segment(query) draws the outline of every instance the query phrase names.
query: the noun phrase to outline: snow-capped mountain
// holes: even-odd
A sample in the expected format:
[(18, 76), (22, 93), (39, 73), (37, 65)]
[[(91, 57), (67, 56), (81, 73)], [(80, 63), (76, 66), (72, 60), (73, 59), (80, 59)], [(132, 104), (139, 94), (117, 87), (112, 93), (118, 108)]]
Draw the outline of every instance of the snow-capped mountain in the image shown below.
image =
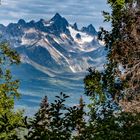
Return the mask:
[(101, 44), (97, 38), (97, 32), (91, 23), (88, 27), (83, 27), (82, 29), (78, 29), (76, 22), (74, 25), (69, 24), (67, 20), (63, 17), (57, 13), (52, 19), (49, 20), (49, 21), (42, 19), (36, 22), (34, 21), (27, 22), (22, 19), (19, 20), (18, 23), (10, 23), (8, 26), (0, 25), (0, 30), (1, 36), (0, 41), (8, 41), (11, 47), (17, 50), (20, 54), (22, 63), (30, 65), (36, 69), (52, 77), (56, 75), (61, 74), (60, 75), (66, 72), (73, 73), (81, 72), (85, 72), (89, 67), (95, 66), (98, 68), (102, 67), (105, 61), (106, 52)]
[(16, 23), (11, 23), (6, 26), (0, 24), (0, 42), (8, 41), (11, 47), (17, 50), (20, 54), (22, 63), (17, 67), (12, 67), (11, 69), (15, 78), (20, 79), (21, 83), (20, 87), (20, 91), (22, 94), (22, 99), (18, 102), (16, 102), (16, 108), (25, 108), (27, 114), (35, 113), (42, 97), (47, 95), (50, 101), (53, 101), (54, 97), (60, 92), (64, 92), (71, 97), (67, 103), (69, 105), (78, 103), (80, 96), (84, 96), (84, 101), (88, 102), (88, 98), (82, 94), (84, 92), (83, 83), (83, 79), (85, 75), (86, 70), (90, 67), (94, 66), (99, 69), (101, 69), (106, 60), (106, 51), (102, 45), (100, 45), (104, 43), (98, 41), (97, 36), (97, 32), (91, 23), (89, 26), (78, 29), (77, 23), (71, 24), (63, 17), (57, 13), (52, 19), (48, 20), (41, 19), (37, 22), (33, 21), (27, 22), (21, 19)]

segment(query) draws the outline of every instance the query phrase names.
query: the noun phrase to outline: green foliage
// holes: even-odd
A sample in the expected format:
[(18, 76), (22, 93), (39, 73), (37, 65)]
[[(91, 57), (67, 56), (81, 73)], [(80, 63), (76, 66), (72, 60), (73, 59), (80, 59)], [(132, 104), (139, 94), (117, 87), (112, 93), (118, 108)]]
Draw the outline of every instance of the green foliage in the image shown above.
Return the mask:
[[(123, 140), (121, 139), (132, 140), (130, 139), (136, 140), (140, 139), (140, 114), (138, 113), (135, 114), (123, 112), (118, 110), (114, 111), (113, 107), (111, 110), (110, 104), (105, 103), (102, 109), (102, 110), (97, 113), (97, 110), (95, 106), (90, 107), (90, 114), (88, 115), (85, 113), (84, 108), (85, 106), (81, 97), (79, 104), (79, 105), (71, 107), (67, 107), (64, 103), (65, 99), (69, 96), (65, 96), (67, 95), (61, 93), (60, 96), (55, 97), (57, 98), (54, 103), (49, 104), (48, 101), (47, 97), (44, 98), (37, 113), (36, 113), (34, 118), (29, 121), (30, 122), (27, 121), (28, 134), (25, 138), (25, 139), (30, 140), (54, 140), (52, 139), (59, 140), (105, 140)], [(85, 120), (86, 117), (86, 122)]]
[[(138, 3), (133, 3), (137, 1), (129, 0), (131, 1), (117, 0), (108, 0), (112, 10), (111, 14), (103, 11), (105, 17), (105, 21), (110, 21), (112, 27), (111, 31), (107, 31), (102, 28), (99, 34), (99, 39), (104, 41), (108, 50), (108, 55), (107, 57), (108, 61), (103, 72), (100, 72), (94, 69), (90, 68), (89, 71), (89, 75), (86, 76), (84, 80), (85, 86), (85, 94), (91, 97), (93, 103), (89, 105), (90, 109), (89, 118), (90, 116), (90, 123), (89, 127), (93, 130), (90, 133), (91, 137), (89, 139), (101, 140), (103, 139), (108, 140), (112, 140), (131, 139), (136, 140), (140, 139), (140, 116), (139, 112), (130, 112), (128, 113), (123, 111), (120, 105), (120, 99), (127, 98), (126, 103), (131, 100), (132, 102), (135, 96), (136, 98), (134, 99), (139, 100), (138, 96), (137, 96), (140, 91), (139, 71), (140, 65), (140, 53), (139, 48), (140, 50), (140, 45), (137, 40), (140, 39), (140, 35), (138, 31), (140, 28), (138, 25), (140, 23), (139, 19), (138, 9), (136, 9)], [(125, 73), (121, 72), (120, 65), (125, 72)], [(117, 115), (114, 115), (116, 111)]]
[(20, 62), (19, 55), (14, 51), (10, 49), (7, 45), (8, 44), (1, 44), (0, 47), (0, 79), (1, 77), (0, 84), (0, 139), (3, 140), (9, 140), (18, 139), (17, 135), (18, 127), (19, 129), (22, 125), (23, 127), (23, 121), (22, 112), (20, 111), (14, 111), (14, 99), (18, 97), (19, 97), (18, 86), (19, 82), (17, 80), (13, 80), (10, 71), (7, 67), (12, 64), (17, 64)]
[(83, 116), (86, 113), (82, 110), (84, 109), (84, 105), (82, 100), (81, 98), (80, 103), (78, 106), (68, 107), (64, 104), (65, 100), (69, 97), (62, 93), (60, 93), (60, 96), (56, 96), (56, 99), (54, 103), (49, 104), (46, 96), (45, 98), (44, 98), (40, 106), (40, 108), (38, 112), (35, 115), (34, 119), (30, 121), (29, 122), (27, 126), (28, 130), (29, 130), (28, 134), (25, 138), (28, 140), (55, 140), (53, 139), (60, 140), (67, 140), (73, 138), (71, 137), (75, 137), (75, 138), (81, 135), (81, 134), (85, 129), (85, 122)]
[[(102, 27), (99, 36), (99, 38), (105, 41), (107, 49), (108, 48), (109, 48), (108, 59), (110, 64), (112, 63), (113, 67), (112, 68), (114, 72), (114, 77), (120, 78), (119, 79), (123, 85), (123, 88), (125, 92), (123, 93), (126, 98), (135, 98), (140, 92), (140, 79), (139, 81), (140, 73), (140, 46), (139, 42), (140, 36), (140, 30), (139, 32), (140, 26), (140, 21), (139, 19), (140, 13), (139, 11), (140, 5), (138, 0), (108, 0), (109, 5), (110, 4), (112, 11), (111, 15), (110, 13), (104, 12), (103, 13), (105, 17), (105, 21), (110, 21), (111, 23), (112, 29), (110, 32), (105, 30)], [(125, 73), (122, 73), (119, 67), (123, 67), (122, 68)], [(117, 96), (120, 96), (120, 93), (114, 92)]]
[(98, 140), (124, 140), (122, 139), (131, 140), (136, 140), (140, 139), (140, 125), (139, 121), (140, 117), (140, 114), (135, 115), (137, 116), (130, 114), (132, 113), (123, 113), (125, 112), (117, 113), (116, 111), (116, 115), (114, 112), (114, 116), (111, 112), (109, 112), (105, 115), (108, 116), (104, 118), (96, 117), (95, 116), (94, 121), (92, 120), (89, 127), (92, 128), (89, 130), (93, 130), (90, 132), (90, 136), (89, 140), (93, 139)]

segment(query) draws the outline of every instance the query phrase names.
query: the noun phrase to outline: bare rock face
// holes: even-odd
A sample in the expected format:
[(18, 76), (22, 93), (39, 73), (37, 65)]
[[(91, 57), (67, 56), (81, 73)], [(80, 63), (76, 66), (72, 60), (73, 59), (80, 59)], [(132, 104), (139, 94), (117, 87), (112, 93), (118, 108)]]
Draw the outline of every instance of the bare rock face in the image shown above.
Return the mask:
[[(90, 67), (93, 66), (101, 67), (103, 63), (104, 63), (106, 59), (105, 57), (107, 53), (104, 48), (99, 42), (97, 38), (97, 32), (91, 23), (88, 27), (83, 27), (80, 31), (78, 28), (76, 23), (72, 25), (63, 17), (58, 13), (56, 13), (53, 18), (49, 20), (41, 19), (37, 22), (33, 20), (28, 22), (22, 19), (21, 19), (16, 23), (11, 23), (7, 26), (0, 25), (0, 31), (2, 34), (0, 41), (4, 41), (7, 40), (12, 48), (16, 49), (22, 57), (22, 61), (32, 66), (36, 69), (38, 69), (44, 73), (47, 74), (51, 72), (54, 74), (62, 73), (67, 72), (73, 73), (84, 72)], [(99, 61), (99, 58), (104, 60)]]

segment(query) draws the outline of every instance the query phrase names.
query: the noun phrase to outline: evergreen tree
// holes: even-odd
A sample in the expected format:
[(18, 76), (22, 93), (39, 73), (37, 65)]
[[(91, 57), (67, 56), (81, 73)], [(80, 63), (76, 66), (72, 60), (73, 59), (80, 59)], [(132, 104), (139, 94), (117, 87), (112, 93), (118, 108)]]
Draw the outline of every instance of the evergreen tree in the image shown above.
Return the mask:
[(62, 93), (60, 93), (60, 96), (56, 96), (56, 99), (54, 103), (49, 104), (46, 96), (44, 99), (43, 99), (39, 110), (35, 115), (34, 120), (33, 118), (30, 122), (29, 120), (27, 127), (29, 131), (27, 136), (25, 138), (28, 140), (67, 140), (74, 138), (72, 137), (80, 136), (82, 132), (85, 125), (84, 119), (83, 114), (84, 116), (84, 110), (83, 112), (84, 106), (82, 99), (81, 98), (79, 106), (67, 107), (64, 103), (64, 101), (69, 97)]
[(20, 94), (19, 95), (18, 88), (18, 83), (20, 83), (16, 80), (13, 80), (9, 69), (7, 68), (12, 64), (18, 64), (20, 61), (19, 56), (15, 51), (10, 49), (7, 45), (8, 44), (0, 44), (0, 83), (0, 139), (3, 140), (9, 140), (18, 139), (18, 137), (17, 135), (20, 127), (21, 128), (23, 125), (23, 119), (22, 112), (20, 111), (15, 111), (14, 108), (14, 102), (15, 98), (18, 98)]
[[(90, 139), (101, 139), (111, 140), (132, 139), (136, 140), (140, 139), (140, 115), (139, 110), (127, 110), (125, 109), (129, 101), (139, 100), (140, 86), (140, 74), (139, 70), (140, 66), (139, 67), (140, 57), (140, 45), (138, 40), (140, 36), (139, 31), (139, 1), (129, 0), (130, 1), (120, 0), (108, 0), (108, 4), (109, 3), (112, 10), (111, 14), (103, 11), (106, 21), (111, 21), (111, 25), (112, 27), (111, 31), (107, 31), (102, 28), (99, 34), (99, 39), (104, 41), (108, 50), (108, 55), (107, 57), (108, 61), (103, 72), (100, 72), (94, 69), (90, 68), (89, 73), (84, 79), (86, 95), (90, 96), (93, 103), (90, 106), (90, 123), (89, 127), (92, 129)], [(122, 103), (121, 103), (124, 98), (125, 100), (125, 108), (122, 108)]]
[[(104, 12), (106, 19), (107, 21), (107, 19), (111, 21), (112, 29), (110, 32), (106, 31), (102, 29), (100, 36), (105, 41), (107, 49), (108, 48), (109, 48), (109, 52), (108, 56), (109, 64), (111, 64), (113, 68), (112, 69), (114, 73), (115, 81), (112, 82), (117, 84), (122, 87), (120, 88), (123, 90), (119, 90), (115, 92), (114, 91), (115, 97), (123, 94), (123, 95), (126, 99), (131, 100), (135, 98), (135, 96), (138, 100), (137, 94), (138, 96), (140, 92), (140, 45), (139, 41), (140, 37), (140, 30), (139, 32), (140, 26), (140, 21), (139, 16), (140, 18), (140, 13), (139, 0), (127, 0), (129, 1), (123, 0), (118, 0), (112, 1), (114, 0), (107, 0), (110, 5), (112, 9), (112, 14), (111, 14)], [(114, 87), (115, 91), (118, 87)], [(108, 65), (107, 68), (108, 70)]]
[(139, 100), (140, 86), (140, 68), (140, 47), (139, 40), (140, 36), (139, 31), (139, 12), (140, 12), (138, 8), (139, 6), (139, 2), (135, 0), (131, 0), (127, 1), (123, 0), (107, 0), (110, 5), (112, 9), (112, 13), (110, 14), (106, 12), (103, 12), (105, 17), (106, 22), (107, 21), (111, 21), (111, 25), (112, 27), (111, 31), (107, 31), (102, 28), (101, 27), (101, 32), (99, 32), (99, 39), (103, 40), (105, 42), (106, 46), (108, 49), (108, 57), (107, 55), (108, 62), (106, 66), (105, 67), (105, 71), (101, 73), (96, 70), (92, 69), (90, 69), (90, 74), (85, 78), (85, 82), (86, 94), (94, 96), (94, 98), (98, 99), (99, 101), (108, 100), (108, 97), (114, 101), (120, 104), (121, 99), (126, 99), (127, 102), (132, 100), (134, 99)]

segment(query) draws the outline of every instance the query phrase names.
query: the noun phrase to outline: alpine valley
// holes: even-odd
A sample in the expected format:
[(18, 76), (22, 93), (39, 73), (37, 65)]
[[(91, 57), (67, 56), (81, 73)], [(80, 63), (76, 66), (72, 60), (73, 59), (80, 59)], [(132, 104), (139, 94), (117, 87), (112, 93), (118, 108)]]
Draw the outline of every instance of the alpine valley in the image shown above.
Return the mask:
[(33, 21), (27, 22), (21, 19), (16, 23), (11, 23), (6, 26), (0, 24), (0, 32), (1, 36), (0, 41), (9, 43), (10, 47), (18, 51), (21, 57), (21, 63), (19, 66), (15, 66), (11, 68), (15, 78), (20, 80), (20, 91), (22, 95), (21, 99), (16, 102), (16, 108), (26, 108), (26, 112), (28, 115), (28, 111), (34, 113), (37, 108), (42, 97), (47, 95), (50, 101), (53, 101), (55, 96), (59, 94), (59, 92), (63, 92), (70, 96), (69, 100), (67, 101), (69, 105), (78, 103), (80, 96), (83, 96), (85, 101), (89, 100), (84, 96), (84, 90), (83, 79), (89, 67), (95, 67), (101, 70), (103, 69), (103, 65), (106, 61), (106, 57), (107, 51), (103, 46), (103, 42), (100, 42), (97, 38), (98, 33), (95, 29), (91, 23), (89, 26), (78, 29), (77, 24), (72, 25), (63, 17), (59, 14), (57, 12), (52, 19), (48, 20), (41, 19), (37, 22)]

